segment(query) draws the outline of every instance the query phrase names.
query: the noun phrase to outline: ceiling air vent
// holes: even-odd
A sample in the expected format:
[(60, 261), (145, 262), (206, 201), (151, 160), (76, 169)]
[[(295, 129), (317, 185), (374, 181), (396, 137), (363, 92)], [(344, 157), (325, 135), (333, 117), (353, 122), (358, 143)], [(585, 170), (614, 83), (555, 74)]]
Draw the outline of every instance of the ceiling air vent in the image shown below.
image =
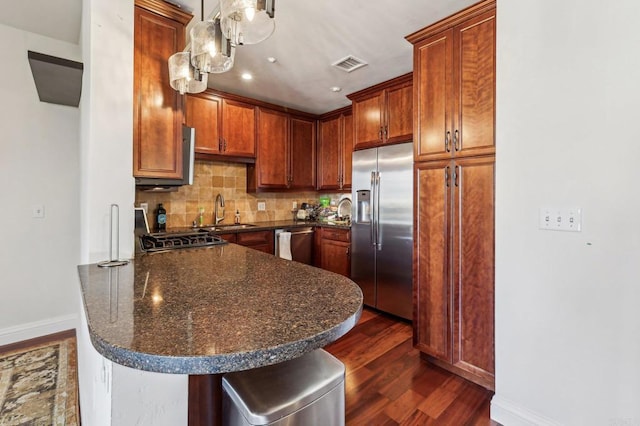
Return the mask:
[(351, 55), (343, 58), (331, 64), (342, 70), (347, 72), (351, 72), (367, 65), (367, 63)]

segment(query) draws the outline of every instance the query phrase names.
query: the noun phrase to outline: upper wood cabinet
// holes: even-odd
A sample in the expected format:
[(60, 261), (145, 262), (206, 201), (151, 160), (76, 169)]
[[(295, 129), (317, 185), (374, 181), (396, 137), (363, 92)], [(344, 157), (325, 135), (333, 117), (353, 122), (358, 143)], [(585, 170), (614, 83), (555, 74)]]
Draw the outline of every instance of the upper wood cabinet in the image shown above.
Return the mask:
[(196, 128), (195, 143), (195, 151), (199, 158), (219, 159), (229, 161), (248, 161), (254, 159), (256, 155), (255, 118), (255, 107), (251, 104), (223, 98), (211, 91), (206, 91), (202, 93), (187, 95), (185, 105), (185, 121), (187, 125)]
[(167, 63), (169, 56), (184, 48), (185, 41), (184, 30), (192, 16), (167, 3), (148, 0), (136, 0), (134, 16), (134, 92), (133, 108), (133, 176), (138, 177), (167, 178), (182, 178), (182, 141), (183, 105), (182, 96), (170, 87)]
[(483, 2), (468, 9), (457, 18), (445, 21), (406, 37), (414, 46), (414, 112), (415, 160), (420, 161), (458, 156), (495, 154), (495, 9)]
[(231, 156), (255, 158), (256, 154), (256, 107), (248, 103), (226, 99), (222, 99), (222, 140), (221, 144), (224, 155)]
[(222, 153), (222, 140), (221, 136), (222, 118), (222, 100), (205, 92), (200, 94), (190, 94), (185, 97), (185, 121), (188, 126), (195, 128), (195, 152), (201, 154), (209, 154), (216, 155)]
[(410, 73), (397, 78), (380, 84), (348, 96), (353, 102), (354, 129), (355, 133), (354, 149), (368, 148), (385, 144), (411, 141), (413, 130), (413, 117), (412, 113), (413, 103), (412, 74)]
[(314, 190), (316, 183), (316, 119), (302, 118), (291, 116), (290, 121), (290, 149), (291, 157), (290, 173), (291, 179), (289, 188), (299, 190)]
[(318, 126), (318, 167), (317, 190), (346, 190), (351, 188), (351, 161), (353, 149), (353, 118), (349, 107), (325, 115), (320, 120)]
[(248, 190), (252, 192), (262, 190), (313, 190), (315, 186), (315, 120), (293, 116), (282, 112), (259, 107), (257, 123), (257, 156), (255, 165), (248, 165), (247, 180)]

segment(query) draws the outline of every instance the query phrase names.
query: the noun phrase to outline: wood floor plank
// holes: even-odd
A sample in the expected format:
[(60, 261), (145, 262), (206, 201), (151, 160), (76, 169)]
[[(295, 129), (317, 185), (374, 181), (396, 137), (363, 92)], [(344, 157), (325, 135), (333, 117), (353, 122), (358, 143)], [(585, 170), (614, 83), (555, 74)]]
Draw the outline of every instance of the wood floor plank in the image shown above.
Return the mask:
[(344, 363), (346, 368), (346, 422), (348, 426), (370, 425), (379, 426), (412, 426), (443, 425), (500, 426), (490, 419), (490, 403), (493, 393), (460, 377), (431, 364), (420, 358), (419, 351), (413, 348), (411, 324), (366, 308), (359, 322), (349, 333), (325, 348)]

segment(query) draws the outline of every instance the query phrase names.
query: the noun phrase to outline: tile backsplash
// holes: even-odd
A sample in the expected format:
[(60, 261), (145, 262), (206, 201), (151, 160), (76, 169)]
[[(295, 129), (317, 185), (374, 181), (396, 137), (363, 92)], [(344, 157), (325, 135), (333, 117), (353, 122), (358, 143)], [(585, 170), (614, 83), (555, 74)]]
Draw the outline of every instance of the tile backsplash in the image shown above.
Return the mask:
[[(214, 201), (219, 192), (225, 198), (224, 219), (223, 223), (233, 223), (236, 210), (240, 213), (240, 222), (249, 223), (278, 220), (288, 220), (293, 218), (292, 207), (293, 202), (300, 204), (304, 202), (317, 204), (320, 195), (327, 195), (337, 201), (342, 194), (335, 194), (320, 192), (246, 193), (247, 179), (246, 165), (233, 163), (202, 161), (196, 160), (194, 171), (194, 185), (180, 187), (177, 191), (159, 193), (136, 191), (136, 207), (143, 203), (148, 203), (148, 215), (150, 228), (155, 224), (155, 210), (158, 204), (162, 203), (167, 212), (167, 227), (171, 228), (191, 226), (198, 217), (200, 207), (204, 208), (204, 224), (214, 223)], [(265, 202), (266, 211), (258, 211), (257, 205), (259, 201)]]

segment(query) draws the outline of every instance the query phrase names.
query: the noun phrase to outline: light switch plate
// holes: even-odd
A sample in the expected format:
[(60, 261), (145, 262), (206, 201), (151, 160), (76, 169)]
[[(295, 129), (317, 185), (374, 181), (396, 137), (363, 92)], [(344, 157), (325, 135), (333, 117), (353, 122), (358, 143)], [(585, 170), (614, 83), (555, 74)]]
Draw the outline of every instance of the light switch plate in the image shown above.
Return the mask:
[(257, 210), (260, 211), (265, 211), (266, 209), (266, 203), (263, 201), (259, 201), (257, 204)]
[(41, 219), (45, 217), (45, 214), (44, 205), (34, 205), (32, 208), (32, 218), (37, 218)]
[(581, 217), (582, 213), (581, 208), (577, 207), (566, 208), (548, 207), (541, 207), (539, 214), (539, 229), (548, 230), (579, 232), (581, 231)]

